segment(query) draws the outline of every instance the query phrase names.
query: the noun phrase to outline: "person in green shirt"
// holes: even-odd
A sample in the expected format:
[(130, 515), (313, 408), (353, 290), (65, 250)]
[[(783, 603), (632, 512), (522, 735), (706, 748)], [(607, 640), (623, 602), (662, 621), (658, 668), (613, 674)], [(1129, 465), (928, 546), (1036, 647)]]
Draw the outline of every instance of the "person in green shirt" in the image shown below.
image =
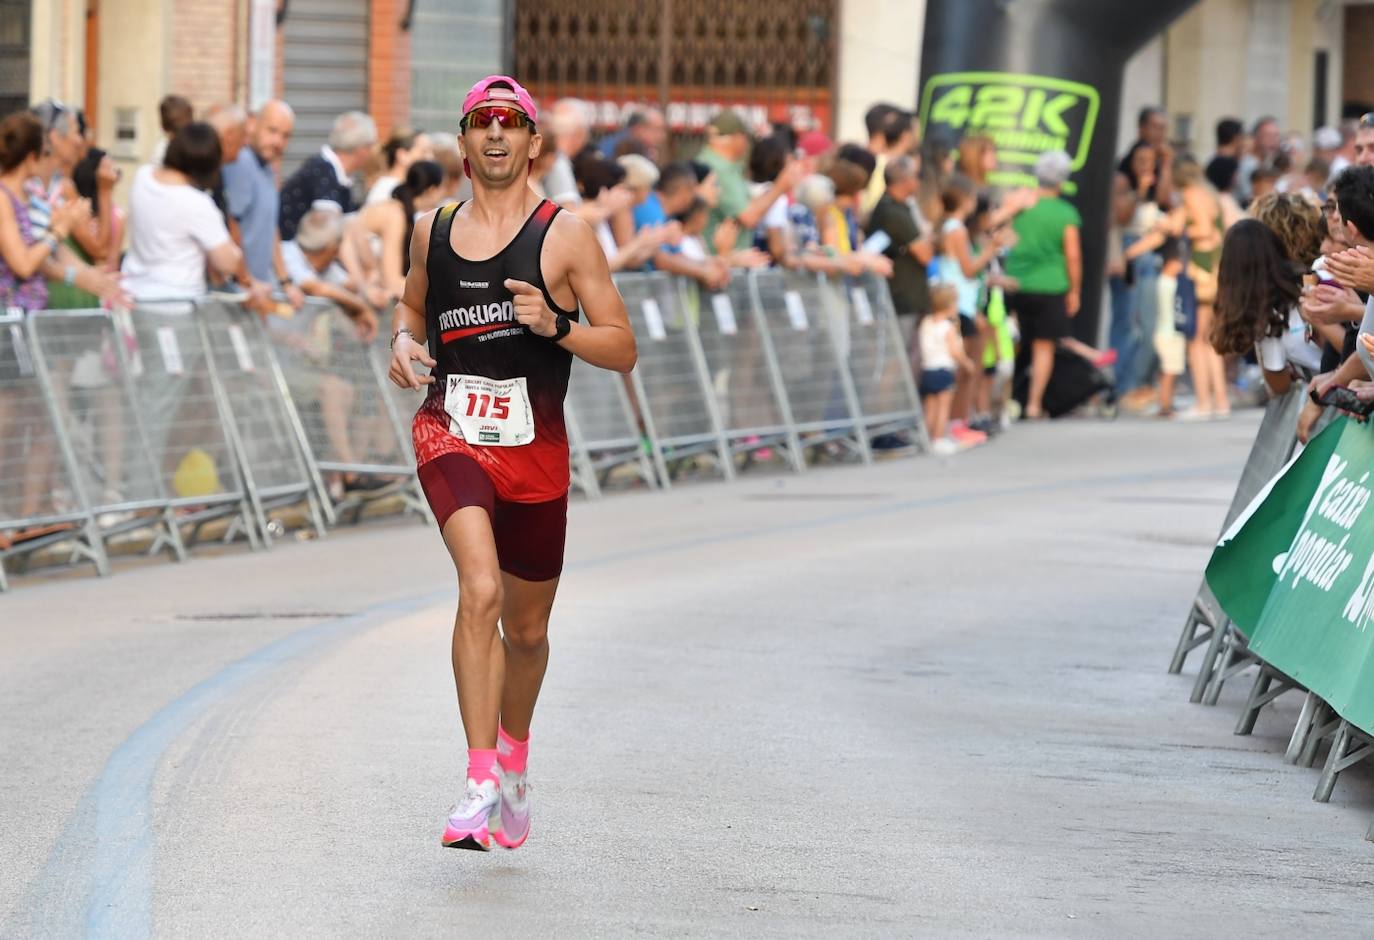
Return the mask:
[(746, 162), (752, 142), (747, 126), (737, 112), (727, 109), (717, 114), (707, 126), (707, 142), (696, 159), (714, 172), (719, 190), (719, 200), (711, 207), (702, 240), (712, 254), (725, 255), (748, 248), (753, 244), (754, 231), (775, 201), (788, 193), (801, 179), (802, 167), (795, 158), (789, 157), (782, 170), (769, 186), (751, 199), (746, 174)]
[(1079, 312), (1082, 272), (1080, 229), (1083, 222), (1077, 210), (1060, 195), (1071, 173), (1071, 157), (1062, 150), (1044, 153), (1034, 166), (1038, 187), (1035, 203), (1016, 216), (1012, 224), (1017, 240), (1007, 260), (1006, 274), (1019, 285), (1011, 303), (1017, 315), (1023, 340), (1030, 345), (1030, 380), (1025, 415), (1029, 420), (1043, 417), (1043, 395), (1053, 374), (1055, 349), (1060, 340), (1070, 336), (1069, 320)]

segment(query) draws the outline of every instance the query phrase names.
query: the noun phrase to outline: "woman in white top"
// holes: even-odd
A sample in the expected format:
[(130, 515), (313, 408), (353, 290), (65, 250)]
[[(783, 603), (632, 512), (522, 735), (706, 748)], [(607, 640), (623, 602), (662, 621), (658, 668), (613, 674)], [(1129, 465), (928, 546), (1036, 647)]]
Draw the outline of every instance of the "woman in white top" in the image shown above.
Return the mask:
[(1297, 311), (1302, 287), (1302, 269), (1290, 260), (1281, 237), (1263, 223), (1253, 219), (1239, 221), (1226, 235), (1220, 261), (1214, 325), (1210, 339), (1218, 353), (1243, 355), (1256, 348), (1268, 388), (1274, 396), (1284, 394), (1291, 388), (1297, 370), (1312, 371), (1320, 365), (1320, 348), (1308, 340), (1307, 330)]
[(394, 131), (378, 149), (377, 158), (385, 162), (385, 168), (372, 183), (365, 200), (365, 206), (385, 202), (391, 195), (393, 190), (403, 182), (407, 172), (414, 163), (421, 160), (434, 160), (435, 154), (432, 144), (427, 135), (407, 128), (402, 128)]
[(129, 249), (123, 261), (124, 287), (136, 301), (197, 298), (207, 292), (207, 269), (219, 276), (232, 274), (240, 265), (240, 251), (231, 239), (223, 217), (208, 193), (219, 171), (222, 156), (218, 136), (210, 124), (194, 122), (177, 131), (168, 146), (163, 166), (144, 165), (136, 172), (129, 198)]

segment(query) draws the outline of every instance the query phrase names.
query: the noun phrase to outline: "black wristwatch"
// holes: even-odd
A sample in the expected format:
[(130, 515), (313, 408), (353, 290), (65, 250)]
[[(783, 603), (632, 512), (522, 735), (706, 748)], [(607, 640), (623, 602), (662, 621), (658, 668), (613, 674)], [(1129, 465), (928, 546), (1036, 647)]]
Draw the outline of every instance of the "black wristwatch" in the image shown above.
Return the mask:
[(571, 330), (571, 320), (565, 315), (560, 313), (555, 316), (556, 329), (554, 334), (548, 338), (551, 342), (558, 343), (568, 336)]

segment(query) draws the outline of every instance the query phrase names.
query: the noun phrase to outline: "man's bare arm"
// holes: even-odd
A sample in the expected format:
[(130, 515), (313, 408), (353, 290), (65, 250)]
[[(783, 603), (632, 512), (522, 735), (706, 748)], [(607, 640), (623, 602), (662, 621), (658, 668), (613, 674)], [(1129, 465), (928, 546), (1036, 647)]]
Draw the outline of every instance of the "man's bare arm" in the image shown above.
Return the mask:
[[(578, 357), (598, 367), (626, 373), (632, 370), (637, 360), (636, 342), (623, 301), (611, 278), (609, 265), (590, 226), (573, 216), (559, 216), (550, 234), (557, 234), (557, 257), (566, 260), (569, 284), (586, 317), (586, 323), (574, 322), (560, 345)], [(553, 336), (556, 329), (555, 317), (539, 289), (524, 282), (508, 279), (505, 285), (514, 292), (517, 318), (539, 336)]]
[[(411, 266), (405, 282), (404, 294), (394, 307), (392, 320), (393, 350), (388, 375), (394, 383), (403, 388), (419, 389), (434, 382), (431, 375), (416, 375), (411, 364), (415, 360), (433, 369), (437, 362), (425, 351), (426, 333), (425, 301), (428, 287), (427, 270), (427, 249), (436, 211), (430, 211), (415, 224), (410, 247)], [(400, 330), (408, 330), (409, 334), (396, 335)]]

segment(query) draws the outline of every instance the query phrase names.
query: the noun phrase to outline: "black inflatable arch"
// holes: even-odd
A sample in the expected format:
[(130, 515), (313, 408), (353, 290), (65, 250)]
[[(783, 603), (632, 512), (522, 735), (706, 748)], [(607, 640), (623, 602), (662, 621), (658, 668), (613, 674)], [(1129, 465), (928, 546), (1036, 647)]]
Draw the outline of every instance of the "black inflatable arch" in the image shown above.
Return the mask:
[(1068, 196), (1082, 213), (1084, 250), (1083, 309), (1073, 328), (1082, 339), (1096, 340), (1106, 256), (1106, 241), (1124, 69), (1128, 58), (1197, 1), (1183, 0), (928, 0), (923, 44), (920, 109), (925, 136), (940, 135), (952, 143), (971, 132), (985, 133), (997, 142), (1000, 164), (994, 182), (1009, 186), (1033, 183), (1032, 166), (1042, 152), (1063, 148), (1075, 159)]

